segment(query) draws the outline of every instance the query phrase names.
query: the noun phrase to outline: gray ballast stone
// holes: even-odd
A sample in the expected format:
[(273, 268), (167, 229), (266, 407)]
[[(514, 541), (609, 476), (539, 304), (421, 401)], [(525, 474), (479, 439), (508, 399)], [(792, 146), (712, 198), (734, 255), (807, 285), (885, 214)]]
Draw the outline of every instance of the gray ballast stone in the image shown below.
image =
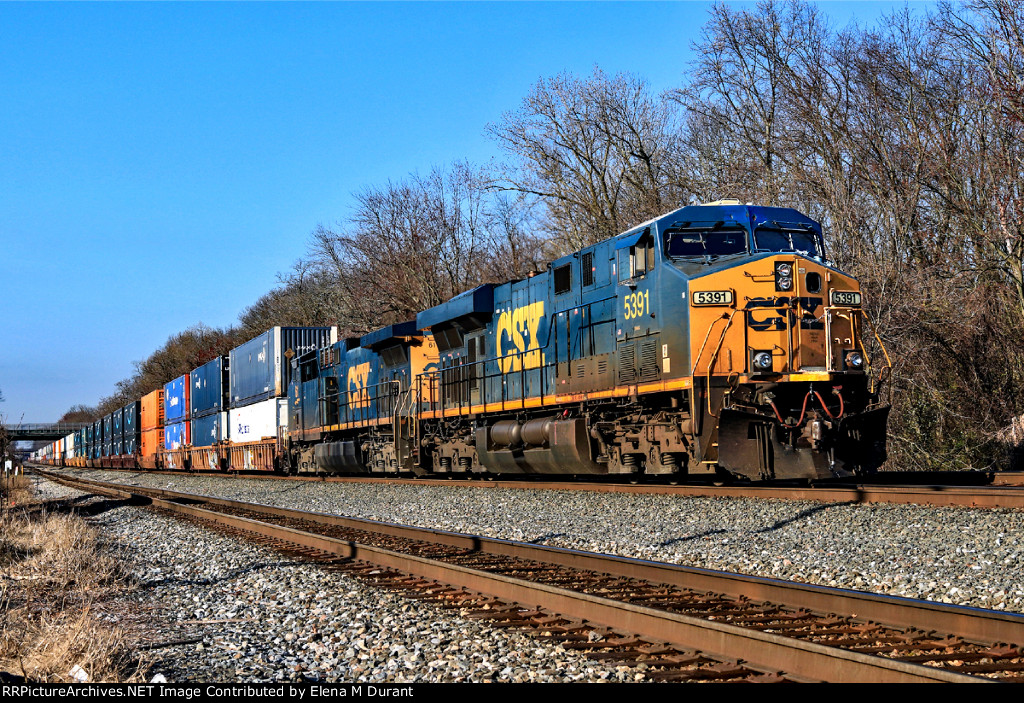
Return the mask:
[[(541, 642), (513, 629), (489, 627), (485, 622), (463, 619), (449, 611), (365, 584), (358, 580), (305, 562), (292, 561), (275, 552), (142, 509), (124, 506), (109, 509), (90, 520), (128, 561), (141, 585), (130, 597), (137, 611), (150, 612), (148, 639), (160, 643), (184, 641), (180, 644), (151, 650), (153, 665), (147, 677), (161, 675), (171, 682), (278, 682), (282, 681), (415, 682), (507, 681), (512, 682), (631, 681), (644, 679), (638, 670), (601, 664), (556, 645)], [(39, 479), (36, 483), (43, 497), (59, 498), (84, 494)]]
[(86, 472), (92, 477), (362, 518), (366, 518), (735, 572), (987, 608), (1024, 612), (1023, 511), (879, 504), (846, 504), (768, 499), (605, 493), (587, 491), (477, 488), (462, 486), (431, 486), (255, 480), (210, 476), (172, 476), (137, 473)]

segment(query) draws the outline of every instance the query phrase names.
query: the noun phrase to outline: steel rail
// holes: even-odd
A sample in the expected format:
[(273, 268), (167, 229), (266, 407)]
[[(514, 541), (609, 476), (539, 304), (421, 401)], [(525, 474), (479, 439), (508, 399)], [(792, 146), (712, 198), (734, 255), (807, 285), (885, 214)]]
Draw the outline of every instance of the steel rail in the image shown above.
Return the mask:
[[(1000, 479), (996, 473), (995, 485), (972, 486), (954, 485), (875, 485), (867, 483), (807, 486), (720, 486), (685, 484), (635, 484), (534, 480), (504, 480), (448, 478), (405, 478), (378, 476), (315, 477), (309, 476), (283, 476), (272, 474), (245, 474), (199, 471), (145, 471), (173, 475), (210, 476), (352, 483), (430, 486), (543, 490), (567, 490), (633, 494), (653, 494), (698, 497), (764, 498), (859, 504), (894, 504), (1003, 509), (1024, 509), (1024, 486), (1005, 484), (1013, 478)], [(116, 469), (120, 471), (134, 471), (130, 469)]]
[(825, 612), (835, 612), (838, 601), (870, 610), (879, 616), (866, 618), (921, 627), (922, 611), (932, 626), (934, 617), (966, 638), (1005, 642), (1024, 642), (1024, 616), (817, 587), (744, 576), (472, 536), (249, 504), (155, 489), (142, 490), (43, 473), (64, 485), (87, 486), (90, 490), (139, 502), (148, 500), (155, 507), (351, 559), (358, 559), (505, 599), (516, 601), (682, 646), (732, 658), (738, 657), (760, 666), (815, 680), (898, 682), (918, 681), (977, 682), (986, 679), (834, 648), (728, 624), (701, 619), (491, 573), (223, 513), (173, 501), (188, 500), (261, 511), (266, 514), (356, 527), (380, 532), (386, 526), (390, 534), (549, 563), (721, 593), (729, 592), (755, 599), (771, 599), (793, 605), (799, 598)]
[(1000, 472), (994, 472), (992, 481), (993, 485), (1008, 486), (1020, 486), (1024, 485), (1024, 472), (1018, 471), (1002, 471)]
[[(973, 642), (1024, 643), (1024, 615), (787, 581), (734, 573), (485, 537), (474, 535), (280, 507), (162, 489), (121, 486), (127, 490), (168, 500), (200, 501), (221, 507), (247, 510), (272, 516), (363, 530), (408, 539), (426, 541), (479, 552), (556, 564), (562, 566), (730, 596), (785, 603), (793, 607), (838, 614), (900, 627), (912, 627), (957, 635)], [(112, 485), (78, 477), (73, 480), (100, 487)]]

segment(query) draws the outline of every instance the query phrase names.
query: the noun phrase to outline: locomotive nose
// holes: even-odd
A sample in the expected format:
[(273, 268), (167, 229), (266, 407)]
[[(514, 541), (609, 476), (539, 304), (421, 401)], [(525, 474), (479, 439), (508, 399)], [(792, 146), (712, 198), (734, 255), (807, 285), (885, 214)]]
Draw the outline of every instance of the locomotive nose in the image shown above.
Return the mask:
[(869, 369), (862, 339), (861, 295), (856, 281), (814, 260), (794, 254), (770, 256), (700, 279), (691, 292), (691, 349), (694, 373), (737, 374), (760, 379), (781, 374), (807, 374), (806, 380), (825, 379), (829, 373), (864, 373)]

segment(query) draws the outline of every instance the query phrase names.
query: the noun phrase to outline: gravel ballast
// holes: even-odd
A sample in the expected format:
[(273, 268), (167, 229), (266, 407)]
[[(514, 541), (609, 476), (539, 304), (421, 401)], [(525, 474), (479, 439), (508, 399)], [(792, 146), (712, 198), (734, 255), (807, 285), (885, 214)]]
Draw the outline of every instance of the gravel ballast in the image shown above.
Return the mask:
[(771, 499), (695, 497), (579, 491), (370, 484), (247, 479), (210, 476), (156, 475), (136, 472), (81, 471), (89, 477), (309, 510), (666, 562), (979, 607), (1024, 612), (1023, 511), (881, 504), (843, 504)]
[(485, 622), (460, 618), (457, 613), (367, 585), (360, 580), (165, 516), (95, 498), (82, 499), (82, 493), (37, 478), (36, 490), (42, 500), (77, 498), (76, 505), (103, 504), (90, 519), (129, 564), (138, 586), (129, 590), (121, 610), (130, 613), (135, 633), (155, 647), (148, 652), (147, 678), (161, 676), (170, 682), (265, 682), (300, 681), (390, 683), (484, 681), (510, 682), (643, 681), (642, 669), (596, 663), (556, 645), (544, 643), (514, 629), (489, 627)]

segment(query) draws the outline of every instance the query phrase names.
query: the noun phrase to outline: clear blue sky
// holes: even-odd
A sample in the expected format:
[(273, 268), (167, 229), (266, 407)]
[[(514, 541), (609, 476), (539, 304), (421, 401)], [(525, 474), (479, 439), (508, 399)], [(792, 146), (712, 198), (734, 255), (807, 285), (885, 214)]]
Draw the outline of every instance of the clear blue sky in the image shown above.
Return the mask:
[[(710, 5), (703, 2), (445, 3), (2, 3), (0, 7), (0, 288), (5, 314), (0, 326), (0, 413), (9, 421), (51, 421), (75, 403), (94, 404), (172, 334), (201, 321), (212, 326), (230, 326), (304, 251), (311, 230), (346, 217), (356, 190), (459, 159), (481, 162), (501, 155), (483, 133), (486, 124), (515, 108), (536, 80), (564, 71), (588, 74), (596, 64), (608, 73), (627, 71), (646, 77), (657, 91), (680, 85)], [(826, 2), (821, 5), (840, 27), (852, 20), (869, 25), (902, 2)]]

